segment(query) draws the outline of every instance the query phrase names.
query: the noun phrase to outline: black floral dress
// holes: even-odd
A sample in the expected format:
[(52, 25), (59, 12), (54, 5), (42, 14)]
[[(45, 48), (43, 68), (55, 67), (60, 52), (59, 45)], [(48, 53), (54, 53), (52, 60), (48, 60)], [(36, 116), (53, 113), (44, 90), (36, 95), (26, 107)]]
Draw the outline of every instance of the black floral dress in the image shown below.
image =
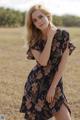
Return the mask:
[[(63, 30), (57, 29), (57, 31), (55, 35), (54, 36), (52, 43), (50, 57), (46, 66), (43, 66), (38, 63), (38, 61), (36, 61), (37, 63), (32, 69), (29, 74), (26, 82), (24, 88), (24, 94), (22, 99), (22, 103), (20, 108), (20, 112), (25, 113), (24, 119), (25, 118), (27, 120), (47, 120), (53, 116), (55, 115), (55, 113), (59, 111), (62, 104), (64, 103), (65, 107), (66, 106), (70, 113), (71, 115), (71, 111), (69, 107), (67, 99), (64, 93), (63, 86), (62, 76), (58, 83), (56, 87), (54, 98), (53, 102), (52, 103), (48, 103), (47, 99), (46, 101), (46, 96), (49, 88), (56, 72), (58, 69), (59, 64), (61, 60), (63, 53), (67, 46), (68, 44), (69, 51), (69, 55), (71, 55), (73, 50), (76, 48), (70, 41), (69, 34), (67, 31)], [(42, 40), (38, 40), (40, 41), (36, 42), (34, 46), (30, 47), (29, 48), (27, 52), (27, 58), (35, 60), (35, 59), (31, 52), (31, 48), (33, 48), (39, 51), (40, 52), (42, 52), (46, 43), (46, 41)]]

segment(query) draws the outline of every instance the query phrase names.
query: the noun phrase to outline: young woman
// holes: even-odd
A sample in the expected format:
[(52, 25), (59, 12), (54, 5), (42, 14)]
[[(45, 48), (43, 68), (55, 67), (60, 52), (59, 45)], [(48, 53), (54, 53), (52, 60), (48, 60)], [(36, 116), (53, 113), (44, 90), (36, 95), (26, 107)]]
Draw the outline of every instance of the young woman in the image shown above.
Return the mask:
[(27, 38), (29, 47), (27, 51), (27, 58), (30, 59), (36, 60), (36, 64), (37, 63), (30, 72), (28, 76), (28, 78), (25, 84), (24, 90), (24, 94), (22, 99), (22, 103), (20, 108), (20, 112), (25, 113), (25, 114), (24, 118), (27, 120), (47, 120), (52, 117), (55, 117), (56, 120), (71, 120), (71, 111), (67, 101), (66, 97), (64, 93), (63, 86), (62, 77), (67, 60), (69, 55), (71, 55), (72, 51), (76, 48), (75, 47), (70, 41), (69, 34), (67, 31), (59, 29), (53, 25), (52, 21), (52, 17), (51, 15), (43, 6), (39, 5), (35, 5), (28, 11), (27, 22)]

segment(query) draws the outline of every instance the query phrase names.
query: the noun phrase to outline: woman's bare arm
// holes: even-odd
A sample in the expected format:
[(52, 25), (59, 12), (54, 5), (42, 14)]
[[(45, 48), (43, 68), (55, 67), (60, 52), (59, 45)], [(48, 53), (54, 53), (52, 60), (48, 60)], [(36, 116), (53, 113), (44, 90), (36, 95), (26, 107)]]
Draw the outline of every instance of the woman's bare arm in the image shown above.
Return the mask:
[(51, 40), (47, 40), (47, 41), (43, 50), (41, 53), (38, 51), (34, 49), (32, 49), (32, 53), (37, 61), (41, 64), (41, 65), (46, 66), (50, 56), (51, 47), (52, 41)]
[(59, 65), (58, 70), (55, 75), (51, 84), (52, 89), (53, 88), (57, 88), (56, 87), (59, 81), (63, 74), (65, 68), (65, 64), (66, 65), (69, 54), (69, 50), (70, 49), (66, 48), (63, 54), (61, 61)]
[(55, 32), (56, 34), (56, 29), (54, 32), (53, 28), (50, 28), (48, 32), (47, 39), (45, 46), (42, 52), (41, 53), (38, 51), (34, 49), (32, 49), (32, 53), (37, 61), (42, 65), (45, 66), (47, 65), (50, 55), (51, 48), (52, 42)]

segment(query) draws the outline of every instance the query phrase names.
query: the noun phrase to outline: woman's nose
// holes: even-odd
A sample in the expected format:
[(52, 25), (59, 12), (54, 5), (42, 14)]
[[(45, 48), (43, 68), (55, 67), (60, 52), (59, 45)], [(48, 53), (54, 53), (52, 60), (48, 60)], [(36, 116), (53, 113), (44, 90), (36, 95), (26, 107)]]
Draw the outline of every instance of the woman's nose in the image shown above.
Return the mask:
[(42, 20), (38, 19), (37, 22), (40, 26), (41, 22), (42, 24)]

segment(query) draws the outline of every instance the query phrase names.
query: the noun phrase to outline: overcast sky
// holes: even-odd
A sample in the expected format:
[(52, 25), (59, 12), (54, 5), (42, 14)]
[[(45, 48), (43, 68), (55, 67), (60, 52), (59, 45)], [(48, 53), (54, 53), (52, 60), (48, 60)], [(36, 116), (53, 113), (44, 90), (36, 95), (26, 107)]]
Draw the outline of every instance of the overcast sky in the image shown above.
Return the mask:
[(80, 16), (80, 0), (0, 0), (0, 6), (12, 8), (15, 8), (13, 9), (24, 11), (29, 9), (32, 5), (37, 4), (42, 4), (47, 8), (54, 14), (60, 15), (67, 14), (71, 14)]

